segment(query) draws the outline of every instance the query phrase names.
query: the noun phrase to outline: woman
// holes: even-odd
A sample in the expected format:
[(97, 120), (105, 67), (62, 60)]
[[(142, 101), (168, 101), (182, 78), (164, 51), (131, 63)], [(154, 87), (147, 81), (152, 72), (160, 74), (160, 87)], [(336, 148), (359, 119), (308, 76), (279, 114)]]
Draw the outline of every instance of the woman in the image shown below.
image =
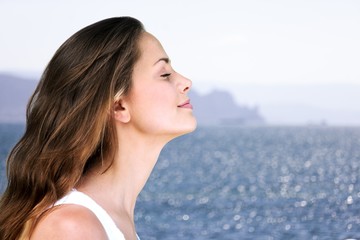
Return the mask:
[(27, 111), (27, 122), (25, 134), (10, 154), (8, 161), (8, 185), (0, 204), (0, 239), (19, 239), (137, 239), (134, 222), (134, 211), (136, 199), (148, 178), (164, 145), (173, 138), (195, 130), (196, 121), (192, 114), (192, 107), (186, 94), (191, 86), (191, 82), (172, 69), (169, 58), (156, 38), (144, 30), (142, 25), (138, 20), (128, 17), (105, 19), (81, 30), (68, 39), (57, 51), (47, 67), (29, 103)]

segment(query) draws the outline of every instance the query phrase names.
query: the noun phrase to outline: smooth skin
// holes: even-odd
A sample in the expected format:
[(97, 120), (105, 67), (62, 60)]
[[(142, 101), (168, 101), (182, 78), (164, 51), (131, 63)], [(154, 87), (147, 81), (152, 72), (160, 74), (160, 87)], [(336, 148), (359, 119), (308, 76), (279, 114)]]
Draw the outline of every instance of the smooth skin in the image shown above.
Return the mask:
[[(188, 101), (187, 93), (191, 87), (191, 81), (173, 70), (169, 58), (158, 40), (146, 31), (139, 40), (141, 54), (140, 58), (135, 65), (133, 73), (133, 84), (130, 93), (115, 100), (113, 116), (116, 123), (116, 128), (119, 145), (116, 158), (110, 169), (103, 173), (103, 169), (97, 169), (84, 176), (76, 188), (89, 196), (99, 204), (112, 218), (127, 240), (137, 240), (134, 219), (134, 210), (137, 197), (148, 179), (162, 149), (166, 143), (176, 137), (192, 131), (196, 128), (196, 122), (191, 108), (182, 106)], [(31, 240), (44, 240), (52, 239), (56, 240), (71, 239), (76, 240), (81, 239), (98, 240), (107, 239), (105, 231), (98, 219), (91, 211), (81, 206), (73, 205), (60, 205), (46, 213), (39, 221), (32, 235)]]

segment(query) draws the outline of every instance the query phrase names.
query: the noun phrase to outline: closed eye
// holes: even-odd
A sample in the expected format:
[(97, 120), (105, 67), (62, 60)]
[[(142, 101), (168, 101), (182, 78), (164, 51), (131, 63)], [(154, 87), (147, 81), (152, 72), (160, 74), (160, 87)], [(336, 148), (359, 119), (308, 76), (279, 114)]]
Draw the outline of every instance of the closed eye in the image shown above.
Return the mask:
[(169, 78), (171, 74), (172, 73), (167, 73), (160, 75), (163, 79), (164, 78), (169, 79)]

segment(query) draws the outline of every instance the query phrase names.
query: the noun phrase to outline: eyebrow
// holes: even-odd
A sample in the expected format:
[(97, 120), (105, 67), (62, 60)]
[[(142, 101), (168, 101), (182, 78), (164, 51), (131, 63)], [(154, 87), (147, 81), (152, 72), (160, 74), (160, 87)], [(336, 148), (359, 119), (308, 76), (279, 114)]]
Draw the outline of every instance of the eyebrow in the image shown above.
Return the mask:
[(155, 65), (160, 62), (163, 61), (168, 64), (172, 61), (168, 58), (166, 57), (162, 58), (161, 58), (154, 63), (154, 65)]

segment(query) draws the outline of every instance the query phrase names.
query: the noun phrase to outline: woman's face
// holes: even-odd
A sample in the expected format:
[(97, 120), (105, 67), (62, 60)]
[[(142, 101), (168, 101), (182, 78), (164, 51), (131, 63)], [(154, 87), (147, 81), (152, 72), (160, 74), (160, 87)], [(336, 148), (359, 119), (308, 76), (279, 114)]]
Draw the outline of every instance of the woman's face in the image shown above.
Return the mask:
[(141, 55), (134, 67), (132, 79), (132, 89), (127, 97), (130, 115), (130, 122), (139, 130), (144, 133), (169, 136), (175, 137), (193, 131), (196, 127), (196, 120), (192, 112), (192, 106), (189, 102), (187, 94), (191, 87), (191, 81), (178, 73), (171, 67), (170, 61), (160, 42), (152, 35), (146, 32), (141, 35), (139, 44)]

